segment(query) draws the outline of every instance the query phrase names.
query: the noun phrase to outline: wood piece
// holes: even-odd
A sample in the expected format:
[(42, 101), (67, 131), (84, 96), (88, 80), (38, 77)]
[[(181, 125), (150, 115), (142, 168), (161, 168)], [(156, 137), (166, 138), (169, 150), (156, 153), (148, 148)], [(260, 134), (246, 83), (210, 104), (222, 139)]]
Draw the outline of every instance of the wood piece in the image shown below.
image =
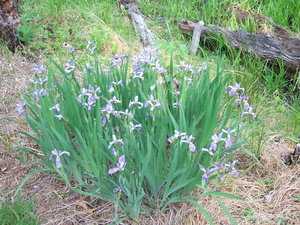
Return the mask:
[(13, 0), (0, 0), (0, 39), (4, 41), (7, 45), (10, 50), (14, 50), (15, 48), (19, 43), (17, 36), (18, 32), (17, 28), (20, 24), (20, 19), (17, 12), (17, 6), (15, 1)]
[[(282, 60), (285, 66), (289, 69), (289, 73), (286, 75), (292, 76), (299, 72), (300, 68), (300, 40), (296, 38), (287, 38), (283, 41), (277, 40), (273, 35), (267, 34), (252, 34), (247, 32), (243, 30), (232, 31), (216, 26), (211, 26), (209, 27), (203, 26), (203, 29), (201, 33), (201, 38), (212, 37), (220, 37), (225, 40), (228, 46), (236, 49), (240, 49), (243, 51), (262, 58), (267, 60), (278, 65), (278, 61)], [(185, 19), (181, 19), (178, 23), (179, 29), (187, 33), (193, 34), (196, 24), (193, 22)]]
[(147, 27), (140, 11), (137, 4), (134, 0), (121, 0), (120, 3), (121, 4), (122, 4), (127, 11), (129, 15), (130, 15), (134, 25), (136, 33), (139, 35), (144, 46), (148, 46), (153, 44), (155, 41), (155, 40), (149, 29)]
[(239, 4), (235, 5), (228, 8), (229, 16), (230, 16), (234, 15), (238, 23), (244, 23), (248, 20), (249, 22), (250, 20), (256, 22), (258, 29), (256, 33), (265, 34), (270, 34), (274, 35), (275, 39), (280, 40), (278, 41), (283, 41), (287, 38), (295, 37), (299, 37), (299, 35), (275, 23), (271, 17), (266, 16), (259, 14), (255, 14), (249, 11), (243, 10)]
[(200, 42), (200, 38), (203, 27), (202, 29), (203, 25), (204, 27), (204, 22), (202, 21), (198, 21), (200, 22), (196, 23), (195, 28), (193, 32), (193, 36), (191, 46), (191, 55), (195, 55), (198, 49)]

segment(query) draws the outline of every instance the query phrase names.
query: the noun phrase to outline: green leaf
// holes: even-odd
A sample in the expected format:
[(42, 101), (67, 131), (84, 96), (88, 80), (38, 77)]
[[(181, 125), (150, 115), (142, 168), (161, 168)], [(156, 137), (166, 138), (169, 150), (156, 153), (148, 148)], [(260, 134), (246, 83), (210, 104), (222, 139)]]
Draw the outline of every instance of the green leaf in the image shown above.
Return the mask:
[(17, 196), (19, 192), (28, 179), (33, 175), (39, 172), (42, 172), (39, 170), (35, 170), (37, 171), (34, 171), (28, 174), (21, 182), (15, 192), (14, 196)]
[(234, 218), (233, 217), (228, 209), (216, 196), (212, 196), (212, 198), (216, 200), (226, 214), (230, 220), (233, 225), (238, 225)]
[(203, 206), (202, 206), (197, 202), (191, 199), (189, 199), (185, 200), (191, 203), (197, 207), (201, 212), (207, 220), (209, 223), (209, 224), (214, 225), (214, 223), (211, 217), (207, 211), (205, 210)]

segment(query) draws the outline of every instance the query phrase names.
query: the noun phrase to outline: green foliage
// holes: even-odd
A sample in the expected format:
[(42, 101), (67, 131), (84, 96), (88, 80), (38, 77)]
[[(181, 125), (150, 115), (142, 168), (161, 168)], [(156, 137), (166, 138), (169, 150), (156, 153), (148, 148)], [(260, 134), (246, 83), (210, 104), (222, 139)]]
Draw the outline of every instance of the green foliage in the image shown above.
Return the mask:
[(20, 8), (21, 20), (21, 24), (18, 28), (19, 33), (17, 35), (19, 40), (26, 44), (30, 44), (35, 36), (37, 35), (38, 31), (38, 30), (41, 25), (36, 23), (40, 18), (37, 13), (37, 9), (32, 9), (27, 12), (28, 7), (32, 8), (32, 4), (34, 4), (34, 0), (30, 0), (32, 1), (24, 2), (24, 3)]
[(18, 196), (18, 197), (13, 200), (8, 200), (8, 198), (3, 198), (0, 203), (0, 220), (2, 225), (35, 225), (39, 224), (39, 220), (36, 214), (33, 212), (34, 208), (34, 204), (33, 200), (26, 201), (22, 198)]
[[(82, 76), (83, 82), (79, 82), (74, 71), (76, 64), (70, 60), (63, 67), (54, 62), (55, 68), (49, 68), (47, 76), (43, 75), (43, 67), (36, 67), (38, 78), (33, 95), (24, 95), (26, 103), (21, 106), (27, 108), (26, 118), (36, 137), (24, 133), (41, 147), (44, 157), (38, 156), (42, 164), (48, 168), (44, 172), (54, 171), (75, 191), (114, 202), (116, 209), (116, 222), (120, 216), (117, 212), (119, 208), (129, 217), (137, 220), (140, 214), (166, 210), (170, 203), (188, 200), (190, 193), (198, 187), (205, 189), (207, 181), (218, 180), (222, 174), (232, 172), (237, 176), (238, 172), (234, 167), (236, 161), (231, 162), (234, 156), (231, 152), (240, 147), (243, 141), (238, 132), (246, 128), (242, 122), (247, 117), (247, 113), (240, 119), (229, 120), (232, 113), (239, 113), (232, 108), (232, 102), (224, 104), (223, 95), (228, 79), (223, 77), (219, 65), (214, 78), (210, 77), (209, 69), (192, 67), (183, 63), (174, 67), (172, 58), (166, 70), (160, 60), (161, 56), (153, 49), (150, 48), (131, 59), (119, 54), (111, 59), (113, 64), (108, 67), (97, 61), (85, 65), (85, 75)], [(242, 88), (231, 86), (231, 96), (237, 97)], [(223, 204), (214, 197), (229, 217), (233, 220)], [(221, 192), (217, 195), (232, 197)], [(70, 179), (75, 179), (78, 184), (71, 183)], [(239, 97), (245, 96), (243, 91)], [(20, 150), (28, 151), (20, 146)]]

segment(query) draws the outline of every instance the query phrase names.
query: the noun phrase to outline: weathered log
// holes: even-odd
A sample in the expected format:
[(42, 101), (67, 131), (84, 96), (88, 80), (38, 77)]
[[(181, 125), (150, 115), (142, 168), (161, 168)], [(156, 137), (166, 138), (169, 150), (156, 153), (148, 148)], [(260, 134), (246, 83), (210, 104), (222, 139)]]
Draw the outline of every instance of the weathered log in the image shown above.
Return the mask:
[(121, 4), (122, 4), (127, 11), (129, 15), (130, 15), (134, 25), (136, 33), (140, 36), (141, 39), (144, 46), (148, 46), (154, 43), (156, 41), (155, 40), (150, 31), (147, 27), (140, 11), (138, 7), (136, 2), (133, 0), (121, 0), (120, 3)]
[(17, 37), (18, 31), (17, 29), (20, 24), (20, 19), (17, 12), (17, 6), (15, 1), (13, 0), (0, 0), (0, 40), (3, 40), (7, 45), (9, 49), (13, 50), (17, 46), (19, 42)]
[(236, 21), (240, 23), (244, 23), (248, 20), (249, 21), (256, 22), (257, 28), (258, 26), (257, 33), (260, 34), (270, 34), (274, 35), (274, 38), (280, 41), (284, 41), (287, 38), (298, 37), (299, 35), (275, 23), (271, 17), (262, 15), (260, 14), (255, 14), (249, 11), (243, 10), (239, 4), (232, 6), (228, 7), (229, 16), (235, 15)]
[[(225, 40), (228, 46), (236, 49), (240, 49), (245, 52), (249, 53), (267, 60), (271, 62), (276, 64), (280, 61), (283, 61), (284, 65), (289, 69), (288, 75), (292, 76), (299, 71), (300, 67), (300, 40), (296, 38), (291, 38), (287, 37), (281, 41), (276, 39), (273, 35), (267, 34), (255, 34), (249, 33), (243, 30), (232, 31), (216, 26), (212, 26), (208, 27), (204, 26), (201, 33), (201, 38), (210, 37), (214, 37), (218, 36)], [(195, 23), (185, 19), (181, 19), (178, 23), (179, 29), (187, 33), (193, 34)]]

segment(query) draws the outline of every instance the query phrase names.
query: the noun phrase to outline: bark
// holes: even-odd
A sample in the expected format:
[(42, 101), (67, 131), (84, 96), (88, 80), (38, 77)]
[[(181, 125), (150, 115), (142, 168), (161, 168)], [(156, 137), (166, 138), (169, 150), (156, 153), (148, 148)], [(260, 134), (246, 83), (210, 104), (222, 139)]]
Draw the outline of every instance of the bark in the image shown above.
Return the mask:
[(122, 4), (127, 11), (129, 15), (130, 15), (134, 25), (136, 33), (139, 35), (144, 46), (148, 46), (154, 43), (156, 41), (155, 40), (150, 31), (147, 27), (137, 4), (134, 0), (121, 0), (120, 3), (121, 4)]
[[(283, 37), (275, 38), (275, 36), (268, 34), (255, 34), (249, 33), (243, 30), (232, 31), (216, 26), (211, 26), (209, 27), (203, 26), (201, 34), (201, 38), (212, 37), (220, 37), (226, 42), (229, 47), (236, 49), (240, 49), (243, 51), (262, 58), (273, 63), (278, 64), (278, 61), (282, 60), (284, 64), (288, 69), (288, 75), (292, 76), (299, 71), (300, 67), (300, 39), (285, 36)], [(178, 23), (179, 29), (187, 33), (193, 34), (196, 23), (194, 23), (185, 19), (181, 19)]]
[(20, 24), (20, 19), (17, 12), (17, 5), (15, 1), (13, 0), (0, 0), (0, 40), (3, 40), (7, 45), (9, 49), (13, 50), (18, 44), (18, 39), (17, 37), (18, 31), (17, 29)]

